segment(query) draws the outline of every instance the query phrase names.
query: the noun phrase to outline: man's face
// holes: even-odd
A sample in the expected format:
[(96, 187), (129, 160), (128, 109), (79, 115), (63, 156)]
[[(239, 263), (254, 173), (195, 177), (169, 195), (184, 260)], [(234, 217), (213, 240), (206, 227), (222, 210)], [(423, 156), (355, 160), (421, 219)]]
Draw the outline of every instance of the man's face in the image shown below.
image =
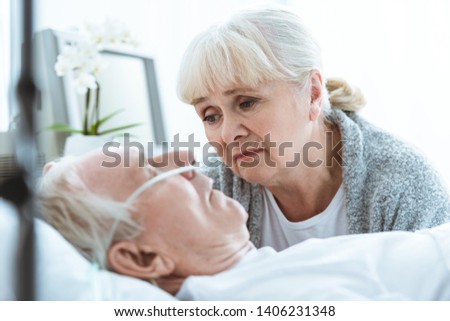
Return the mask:
[[(141, 221), (145, 231), (137, 238), (136, 242), (150, 245), (162, 254), (169, 256), (176, 262), (177, 269), (176, 273), (182, 275), (203, 274), (208, 272), (208, 265), (211, 257), (220, 257), (220, 253), (228, 253), (236, 251), (248, 244), (249, 234), (245, 225), (247, 218), (247, 214), (240, 204), (216, 190), (212, 190), (212, 180), (198, 172), (192, 171), (173, 176), (158, 182), (142, 192), (135, 201), (135, 214), (137, 219)], [(139, 154), (135, 152), (129, 153), (130, 159), (130, 167), (124, 167), (122, 162), (116, 167), (109, 168), (101, 166), (102, 161), (111, 162), (100, 150), (87, 155), (79, 161), (78, 167), (83, 179), (92, 190), (97, 193), (110, 196), (117, 200), (124, 201), (141, 185), (162, 172), (170, 170), (176, 167), (174, 162), (163, 168), (158, 168), (148, 165), (139, 167)]]

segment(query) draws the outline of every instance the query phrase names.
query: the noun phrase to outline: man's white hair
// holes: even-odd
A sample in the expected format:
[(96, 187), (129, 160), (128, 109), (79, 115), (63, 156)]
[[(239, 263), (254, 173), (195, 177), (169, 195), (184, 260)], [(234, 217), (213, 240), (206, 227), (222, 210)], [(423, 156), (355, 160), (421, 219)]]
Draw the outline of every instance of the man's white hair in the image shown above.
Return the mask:
[[(139, 235), (142, 230), (141, 224), (133, 218), (132, 209), (124, 202), (117, 201), (106, 196), (101, 196), (90, 190), (82, 179), (74, 162), (75, 158), (66, 157), (55, 163), (51, 168), (40, 180), (37, 193), (43, 218), (56, 229), (89, 260), (96, 263), (102, 268), (110, 268), (107, 258), (108, 250), (113, 243), (122, 240), (130, 240)], [(110, 239), (112, 225), (119, 219), (115, 232)]]

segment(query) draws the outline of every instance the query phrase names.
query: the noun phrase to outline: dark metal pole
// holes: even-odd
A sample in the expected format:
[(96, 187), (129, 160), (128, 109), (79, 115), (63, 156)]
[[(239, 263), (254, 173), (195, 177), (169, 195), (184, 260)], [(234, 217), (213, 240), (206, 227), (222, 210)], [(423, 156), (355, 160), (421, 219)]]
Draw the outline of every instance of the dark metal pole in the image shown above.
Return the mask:
[(22, 51), (22, 60), (20, 77), (16, 89), (17, 98), (20, 106), (20, 125), (16, 139), (15, 146), (15, 151), (19, 170), (15, 178), (10, 182), (13, 194), (12, 200), (15, 204), (19, 212), (20, 217), (19, 248), (17, 258), (17, 291), (16, 295), (18, 300), (35, 300), (35, 241), (34, 228), (35, 206), (33, 206), (33, 191), (35, 171), (37, 164), (37, 147), (34, 134), (33, 109), (36, 105), (37, 90), (33, 80), (33, 56), (32, 45), (33, 23), (33, 0), (22, 0), (22, 5), (21, 20), (22, 26), (22, 38), (23, 42)]
[(22, 27), (20, 37), (22, 42), (21, 55), (21, 70), (15, 93), (19, 107), (20, 122), (14, 137), (14, 148), (18, 170), (14, 176), (0, 184), (0, 196), (10, 201), (16, 208), (19, 215), (19, 225), (16, 262), (16, 291), (15, 295), (17, 300), (35, 300), (35, 248), (34, 219), (36, 212), (33, 195), (34, 179), (38, 163), (37, 158), (37, 147), (34, 133), (33, 110), (38, 92), (33, 80), (33, 57), (32, 44), (33, 22), (33, 0), (20, 0), (21, 6), (16, 18), (20, 20), (18, 26)]

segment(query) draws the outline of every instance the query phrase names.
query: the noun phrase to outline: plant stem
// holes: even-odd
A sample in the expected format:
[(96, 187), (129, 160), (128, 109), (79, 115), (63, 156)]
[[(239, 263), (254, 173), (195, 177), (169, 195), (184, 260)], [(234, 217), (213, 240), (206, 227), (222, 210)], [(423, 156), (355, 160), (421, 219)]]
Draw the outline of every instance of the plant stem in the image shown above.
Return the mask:
[(85, 107), (84, 118), (83, 131), (83, 135), (88, 135), (89, 133), (89, 129), (88, 118), (89, 114), (90, 100), (91, 90), (89, 87), (86, 94)]
[(100, 115), (99, 107), (100, 99), (100, 86), (98, 82), (96, 82), (97, 86), (96, 92), (95, 109), (96, 114), (95, 127), (95, 135), (99, 135), (98, 134)]

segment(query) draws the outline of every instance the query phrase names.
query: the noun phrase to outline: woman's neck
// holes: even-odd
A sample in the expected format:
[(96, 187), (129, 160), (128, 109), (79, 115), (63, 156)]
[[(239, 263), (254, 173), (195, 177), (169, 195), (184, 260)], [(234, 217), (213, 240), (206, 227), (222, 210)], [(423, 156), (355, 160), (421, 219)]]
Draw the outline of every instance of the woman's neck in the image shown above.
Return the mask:
[(342, 159), (341, 146), (342, 148), (341, 136), (338, 128), (331, 128), (326, 131), (324, 131), (319, 140), (325, 148), (316, 150), (316, 155), (308, 155), (309, 159), (320, 160), (321, 162), (320, 166), (309, 166), (304, 162), (296, 168), (287, 168), (280, 173), (276, 182), (270, 186), (266, 186), (274, 196), (281, 210), (288, 220), (294, 222), (304, 221), (324, 211), (329, 205), (342, 183)]

